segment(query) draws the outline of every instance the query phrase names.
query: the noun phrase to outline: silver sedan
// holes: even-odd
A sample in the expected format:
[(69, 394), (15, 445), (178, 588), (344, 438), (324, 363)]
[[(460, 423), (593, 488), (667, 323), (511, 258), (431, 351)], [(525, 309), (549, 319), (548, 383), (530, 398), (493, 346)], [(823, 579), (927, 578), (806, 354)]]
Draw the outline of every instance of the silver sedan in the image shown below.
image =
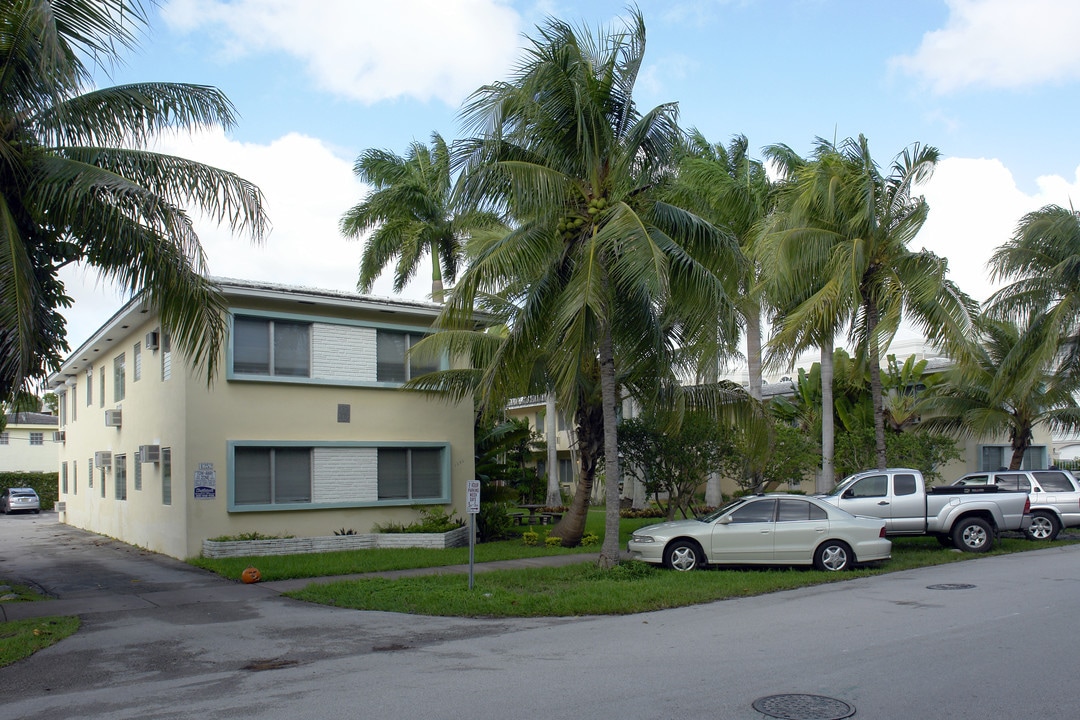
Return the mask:
[(40, 500), (35, 490), (31, 488), (10, 488), (3, 490), (0, 494), (0, 512), (7, 514), (20, 511), (32, 512), (36, 514), (40, 512)]
[(636, 530), (627, 545), (631, 558), (685, 572), (706, 565), (812, 565), (820, 570), (838, 571), (850, 568), (855, 564), (886, 560), (891, 557), (891, 543), (885, 536), (885, 521), (875, 518), (857, 517), (812, 497), (797, 495), (768, 494), (741, 498), (703, 518), (661, 523)]

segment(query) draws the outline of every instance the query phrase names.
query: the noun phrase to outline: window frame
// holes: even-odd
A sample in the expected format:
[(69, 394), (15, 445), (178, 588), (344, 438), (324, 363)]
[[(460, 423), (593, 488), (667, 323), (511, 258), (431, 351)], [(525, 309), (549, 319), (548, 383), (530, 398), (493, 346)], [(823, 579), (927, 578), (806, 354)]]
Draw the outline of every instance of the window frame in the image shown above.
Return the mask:
[[(230, 351), (229, 369), (234, 376), (282, 379), (308, 379), (312, 377), (313, 355), (313, 321), (299, 320), (238, 312), (231, 316)], [(267, 371), (255, 370), (237, 370), (237, 351), (236, 342), (239, 334), (238, 323), (256, 323), (265, 324), (266, 328), (265, 348), (259, 348), (265, 352)], [(283, 372), (283, 368), (279, 367), (278, 356), (282, 349), (278, 344), (279, 325), (282, 331), (287, 327), (304, 329), (306, 344), (306, 363), (305, 372)]]
[[(453, 492), (453, 472), (451, 462), (452, 451), (451, 444), (445, 441), (392, 441), (388, 442), (366, 441), (284, 441), (262, 440), (229, 440), (227, 444), (227, 511), (237, 513), (295, 510), (392, 507), (422, 505), (446, 505), (452, 502)], [(319, 492), (318, 485), (316, 450), (321, 449), (381, 449), (428, 449), (441, 451), (438, 459), (440, 495), (432, 498), (368, 500), (355, 499), (328, 502), (316, 500)], [(252, 504), (236, 504), (236, 449), (249, 447), (280, 448), (305, 448), (311, 450), (311, 502)], [(378, 495), (377, 479), (374, 491)]]
[(30, 431), (29, 434), (29, 446), (44, 446), (44, 432), (38, 431)]
[(113, 372), (114, 378), (113, 382), (114, 398), (113, 402), (118, 403), (124, 401), (126, 394), (126, 354), (123, 351), (113, 358)]

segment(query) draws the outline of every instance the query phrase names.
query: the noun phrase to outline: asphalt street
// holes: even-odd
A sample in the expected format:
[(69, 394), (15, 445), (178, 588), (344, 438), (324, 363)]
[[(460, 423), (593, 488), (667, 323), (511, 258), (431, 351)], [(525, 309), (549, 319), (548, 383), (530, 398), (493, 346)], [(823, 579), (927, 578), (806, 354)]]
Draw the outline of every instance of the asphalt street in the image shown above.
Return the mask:
[[(835, 583), (812, 588), (631, 616), (514, 620), (454, 619), (344, 610), (307, 604), (279, 596), (276, 584), (240, 585), (167, 558), (58, 524), (55, 515), (0, 517), (0, 579), (36, 583), (57, 601), (0, 605), (5, 618), (29, 611), (81, 615), (83, 626), (73, 637), (0, 671), (0, 719), (115, 718), (385, 718), (662, 719), (738, 719), (767, 717), (752, 706), (765, 698), (822, 698), (851, 707), (855, 718), (911, 718), (1064, 717), (1074, 715), (1073, 668), (1080, 603), (1080, 544)], [(813, 713), (805, 708), (799, 718), (837, 717)], [(481, 573), (475, 591), (484, 592)]]

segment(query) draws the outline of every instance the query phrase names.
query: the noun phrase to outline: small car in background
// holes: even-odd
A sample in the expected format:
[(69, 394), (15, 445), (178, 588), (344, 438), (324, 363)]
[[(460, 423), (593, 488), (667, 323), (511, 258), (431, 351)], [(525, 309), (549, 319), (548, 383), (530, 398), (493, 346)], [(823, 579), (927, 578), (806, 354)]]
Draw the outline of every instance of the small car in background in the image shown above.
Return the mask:
[(7, 488), (0, 493), (0, 512), (7, 514), (14, 512), (30, 511), (36, 514), (40, 513), (40, 500), (35, 490), (31, 488)]
[(798, 495), (769, 494), (743, 497), (702, 518), (669, 522), (643, 527), (634, 532), (628, 544), (630, 558), (686, 572), (707, 565), (812, 565), (820, 570), (841, 571), (862, 563), (887, 560), (891, 557), (891, 543), (886, 537), (886, 521), (876, 518), (858, 517), (813, 497)]
[(1025, 532), (1029, 539), (1054, 540), (1063, 528), (1080, 526), (1080, 484), (1069, 471), (1057, 469), (1048, 470), (986, 471), (966, 474), (951, 484), (957, 486), (996, 485), (1000, 490), (1025, 492), (1029, 493), (1032, 520)]

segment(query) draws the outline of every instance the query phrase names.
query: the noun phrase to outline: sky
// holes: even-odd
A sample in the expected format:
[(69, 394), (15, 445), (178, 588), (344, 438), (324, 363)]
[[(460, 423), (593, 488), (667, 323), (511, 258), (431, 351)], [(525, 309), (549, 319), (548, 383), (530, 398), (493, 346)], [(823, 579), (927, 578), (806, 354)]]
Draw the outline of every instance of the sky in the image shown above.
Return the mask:
[[(818, 137), (838, 141), (863, 134), (884, 170), (904, 148), (916, 142), (938, 148), (943, 156), (931, 180), (917, 189), (930, 202), (929, 220), (911, 248), (925, 248), (949, 259), (950, 277), (979, 301), (993, 292), (985, 261), (1009, 238), (1024, 214), (1049, 204), (1067, 206), (1080, 199), (1080, 42), (1080, 4), (1072, 0), (908, 0), (899, 3), (856, 0), (639, 0), (647, 31), (645, 60), (634, 94), (640, 109), (677, 101), (682, 125), (725, 145), (736, 134), (746, 135), (753, 149), (781, 142), (806, 156)], [(509, 79), (525, 45), (549, 16), (589, 29), (620, 27), (626, 3), (495, 0), (163, 0), (150, 10), (149, 29), (138, 50), (97, 77), (100, 86), (140, 81), (175, 81), (217, 86), (234, 102), (241, 119), (231, 130), (165, 138), (158, 149), (237, 172), (263, 189), (273, 230), (261, 246), (202, 219), (197, 225), (212, 275), (347, 291), (355, 290), (363, 241), (342, 238), (337, 221), (368, 192), (352, 171), (357, 156), (370, 147), (405, 154), (409, 144), (439, 133), (449, 141), (462, 137), (458, 111), (469, 94), (484, 84)], [(76, 349), (127, 299), (85, 268), (68, 268), (63, 277), (76, 304), (66, 312), (70, 346)], [(401, 297), (425, 300), (430, 289), (430, 269), (420, 271)], [(392, 296), (389, 273), (376, 282), (373, 295)]]

